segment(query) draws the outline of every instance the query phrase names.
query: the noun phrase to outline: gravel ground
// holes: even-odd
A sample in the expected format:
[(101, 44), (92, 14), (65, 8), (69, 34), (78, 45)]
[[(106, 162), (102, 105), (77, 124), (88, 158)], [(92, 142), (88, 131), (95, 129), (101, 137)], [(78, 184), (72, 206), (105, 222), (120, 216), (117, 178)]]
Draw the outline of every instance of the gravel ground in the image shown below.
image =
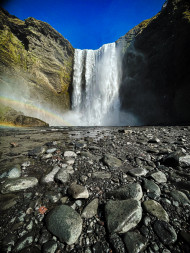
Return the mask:
[(0, 162), (0, 238), (1, 252), (82, 252), (89, 253), (114, 252), (118, 253), (155, 252), (167, 253), (172, 252), (190, 252), (190, 233), (189, 229), (190, 203), (190, 127), (184, 126), (170, 127), (71, 127), (55, 128), (1, 128), (0, 135)]

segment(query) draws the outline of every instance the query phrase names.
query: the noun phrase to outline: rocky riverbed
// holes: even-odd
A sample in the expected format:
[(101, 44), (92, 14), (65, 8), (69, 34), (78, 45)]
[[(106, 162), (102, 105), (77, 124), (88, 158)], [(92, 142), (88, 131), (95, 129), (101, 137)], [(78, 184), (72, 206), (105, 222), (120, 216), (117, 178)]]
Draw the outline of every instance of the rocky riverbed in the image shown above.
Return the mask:
[(173, 252), (190, 252), (190, 233), (189, 229), (190, 201), (189, 193), (190, 189), (190, 127), (152, 127), (68, 128), (37, 128), (29, 129), (19, 128), (1, 129), (0, 133), (1, 137), (0, 143), (1, 149), (0, 158), (1, 162), (0, 173), (0, 236), (1, 252), (46, 252), (50, 253), (73, 252), (98, 253), (105, 252), (128, 253), (145, 252), (149, 253), (156, 252), (166, 253)]

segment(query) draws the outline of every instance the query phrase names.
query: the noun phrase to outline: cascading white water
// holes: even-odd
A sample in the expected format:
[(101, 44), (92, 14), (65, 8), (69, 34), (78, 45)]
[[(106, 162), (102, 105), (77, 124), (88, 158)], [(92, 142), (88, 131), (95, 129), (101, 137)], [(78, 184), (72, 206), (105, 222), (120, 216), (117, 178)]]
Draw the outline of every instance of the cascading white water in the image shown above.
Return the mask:
[(120, 104), (119, 97), (120, 70), (120, 66), (119, 53), (115, 43), (112, 43), (103, 45), (100, 49), (96, 50), (85, 50), (75, 49), (74, 65), (73, 88), (72, 107), (73, 111), (77, 113), (80, 121), (79, 125), (94, 126), (108, 125), (112, 125), (117, 124), (119, 115)]

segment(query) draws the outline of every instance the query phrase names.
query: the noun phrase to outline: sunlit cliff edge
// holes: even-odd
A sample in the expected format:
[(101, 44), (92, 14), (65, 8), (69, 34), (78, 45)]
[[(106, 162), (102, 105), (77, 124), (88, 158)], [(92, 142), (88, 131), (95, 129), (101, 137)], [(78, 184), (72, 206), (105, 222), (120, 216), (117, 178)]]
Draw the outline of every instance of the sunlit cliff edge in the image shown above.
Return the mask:
[[(9, 14), (6, 10), (0, 9), (0, 93), (0, 103), (18, 110), (23, 111), (26, 115), (36, 117), (38, 116), (37, 112), (38, 108), (59, 112), (67, 111), (70, 107), (69, 87), (71, 86), (72, 80), (72, 74), (74, 50), (70, 43), (47, 23), (37, 20), (33, 18), (29, 18), (23, 21)], [(36, 111), (32, 110), (28, 111), (29, 106), (36, 107)]]

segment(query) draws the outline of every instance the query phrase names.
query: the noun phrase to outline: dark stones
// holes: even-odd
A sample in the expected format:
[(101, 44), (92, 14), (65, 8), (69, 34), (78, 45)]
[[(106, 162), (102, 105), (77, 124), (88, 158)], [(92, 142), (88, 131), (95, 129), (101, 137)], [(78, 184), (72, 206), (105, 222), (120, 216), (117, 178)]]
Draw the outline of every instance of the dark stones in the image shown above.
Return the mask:
[(105, 154), (103, 158), (103, 161), (105, 165), (106, 165), (111, 169), (116, 169), (122, 166), (122, 164), (121, 160), (120, 160), (117, 158), (109, 154)]
[(174, 243), (177, 239), (177, 235), (173, 227), (168, 223), (164, 221), (156, 221), (153, 226), (154, 230), (157, 235), (165, 245), (169, 245)]
[(123, 200), (130, 199), (140, 200), (141, 199), (143, 195), (141, 185), (137, 183), (132, 183), (134, 184), (128, 184), (127, 186), (111, 191), (106, 194), (107, 197), (113, 197), (119, 200)]
[(148, 200), (143, 202), (143, 206), (146, 211), (159, 219), (165, 221), (169, 221), (169, 217), (167, 213), (161, 205), (157, 202), (153, 200)]
[(75, 243), (80, 235), (82, 230), (82, 220), (79, 214), (74, 210), (70, 207), (66, 205), (56, 206), (47, 216), (46, 219), (46, 225), (48, 230), (53, 234), (58, 237), (61, 242), (65, 242), (70, 245), (71, 244)]
[(114, 250), (114, 252), (119, 253), (123, 253), (127, 252), (125, 250), (125, 246), (123, 241), (119, 235), (115, 233), (112, 234), (111, 233), (109, 237), (110, 241), (110, 242)]
[(127, 250), (127, 252), (131, 253), (135, 253), (144, 251), (145, 250), (147, 246), (148, 240), (138, 232), (134, 231), (134, 232), (132, 231), (130, 232), (126, 232), (128, 233), (124, 234), (124, 240)]
[(105, 209), (107, 224), (108, 229), (110, 233), (124, 233), (126, 232), (137, 225), (140, 221), (142, 216), (142, 209), (139, 201), (131, 199), (127, 199), (129, 200), (115, 201), (109, 200), (106, 204)]
[(165, 165), (165, 166), (174, 167), (178, 166), (179, 164), (179, 158), (182, 156), (184, 156), (184, 153), (180, 150), (173, 152), (168, 155), (164, 156), (162, 160), (161, 159), (161, 163)]

